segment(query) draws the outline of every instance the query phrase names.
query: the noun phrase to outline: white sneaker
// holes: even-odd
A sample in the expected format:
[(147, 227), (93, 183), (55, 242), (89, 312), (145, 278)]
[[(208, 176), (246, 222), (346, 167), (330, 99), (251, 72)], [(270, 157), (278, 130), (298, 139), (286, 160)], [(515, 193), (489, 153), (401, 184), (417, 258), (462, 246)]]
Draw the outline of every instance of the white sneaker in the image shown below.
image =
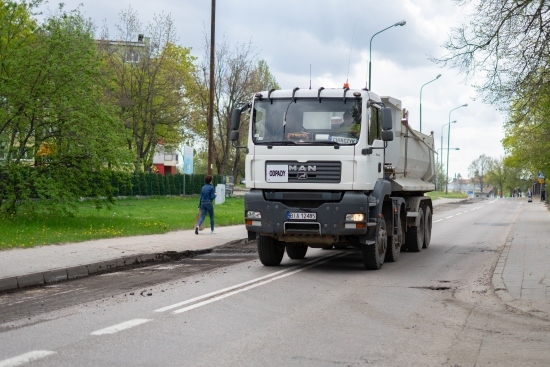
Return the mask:
[(213, 234), (217, 234), (217, 232), (215, 231), (211, 231), (212, 236)]

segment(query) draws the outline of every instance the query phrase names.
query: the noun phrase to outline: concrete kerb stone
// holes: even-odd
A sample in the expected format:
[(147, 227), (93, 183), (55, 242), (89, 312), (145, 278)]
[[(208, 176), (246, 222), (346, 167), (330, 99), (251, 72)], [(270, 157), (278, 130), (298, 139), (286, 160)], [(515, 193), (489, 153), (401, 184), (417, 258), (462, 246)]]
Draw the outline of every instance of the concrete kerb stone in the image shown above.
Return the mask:
[(10, 277), (8, 278), (4, 278), (0, 279), (0, 292), (5, 291), (16, 289), (18, 288), (18, 284), (17, 277)]
[(86, 277), (89, 275), (88, 267), (86, 265), (83, 265), (79, 266), (71, 267), (67, 268), (67, 279), (75, 279), (79, 278)]
[(93, 274), (101, 272), (109, 271), (117, 268), (126, 266), (125, 262), (125, 258), (116, 258), (118, 259), (113, 259), (90, 264), (87, 265), (87, 267), (89, 274)]
[(33, 274), (28, 274), (20, 276), (17, 277), (18, 287), (21, 288), (39, 285), (43, 285), (44, 283), (44, 278), (43, 273), (35, 273)]
[(58, 270), (54, 270), (48, 271), (43, 273), (45, 283), (47, 284), (62, 281), (64, 281), (68, 279), (67, 269), (56, 269)]

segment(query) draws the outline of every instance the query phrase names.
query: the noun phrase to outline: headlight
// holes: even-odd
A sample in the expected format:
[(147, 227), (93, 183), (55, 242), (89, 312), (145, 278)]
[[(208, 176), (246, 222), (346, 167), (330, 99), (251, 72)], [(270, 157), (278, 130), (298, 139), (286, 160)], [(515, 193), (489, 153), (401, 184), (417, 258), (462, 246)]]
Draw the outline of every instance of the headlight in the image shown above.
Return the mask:
[(261, 214), (260, 212), (252, 211), (247, 211), (247, 218), (256, 219), (261, 219)]
[(359, 222), (364, 221), (365, 217), (365, 215), (361, 213), (356, 213), (358, 214), (347, 214), (346, 217), (346, 221), (352, 221)]

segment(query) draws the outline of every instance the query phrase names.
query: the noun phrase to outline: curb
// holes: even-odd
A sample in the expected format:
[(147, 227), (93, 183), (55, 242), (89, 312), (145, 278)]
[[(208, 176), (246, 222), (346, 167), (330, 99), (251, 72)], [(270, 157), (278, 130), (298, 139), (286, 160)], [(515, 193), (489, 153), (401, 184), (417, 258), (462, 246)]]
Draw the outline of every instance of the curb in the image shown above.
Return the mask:
[[(3, 292), (35, 286), (45, 285), (58, 282), (81, 278), (93, 275), (121, 270), (128, 267), (150, 263), (174, 261), (199, 255), (211, 252), (214, 247), (201, 250), (170, 251), (157, 253), (149, 253), (116, 258), (89, 264), (45, 271), (0, 279), (0, 292)], [(231, 241), (226, 244), (230, 244), (237, 241)]]

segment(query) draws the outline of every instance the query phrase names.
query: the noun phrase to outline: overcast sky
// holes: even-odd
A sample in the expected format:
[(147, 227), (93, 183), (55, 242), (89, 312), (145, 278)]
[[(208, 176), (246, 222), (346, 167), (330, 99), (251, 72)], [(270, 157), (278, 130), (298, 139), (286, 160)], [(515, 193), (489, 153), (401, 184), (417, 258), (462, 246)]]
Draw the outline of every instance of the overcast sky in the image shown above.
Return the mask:
[[(445, 51), (441, 46), (446, 40), (451, 28), (463, 22), (467, 14), (451, 0), (388, 0), (384, 1), (364, 0), (283, 0), (271, 1), (217, 0), (216, 5), (216, 39), (221, 40), (224, 35), (231, 44), (252, 42), (260, 58), (266, 60), (272, 73), (282, 88), (309, 87), (311, 63), (312, 87), (341, 87), (348, 78), (351, 88), (363, 88), (368, 78), (369, 42), (373, 34), (401, 20), (406, 20), (406, 26), (391, 28), (377, 35), (372, 42), (372, 90), (379, 95), (389, 95), (401, 100), (410, 113), (409, 122), (414, 129), (419, 129), (420, 87), (442, 73), (441, 78), (425, 86), (422, 92), (422, 133), (433, 131), (439, 149), (443, 124), (448, 123), (450, 110), (467, 103), (468, 107), (455, 109), (449, 119), (458, 121), (451, 125), (451, 148), (461, 148), (450, 152), (449, 175), (459, 174), (466, 178), (469, 164), (482, 154), (497, 158), (504, 154), (501, 144), (504, 116), (495, 109), (476, 100), (476, 91), (470, 86), (474, 80), (467, 80), (454, 69), (439, 67), (428, 60), (428, 56), (441, 56)], [(194, 55), (201, 58), (204, 30), (210, 31), (211, 1), (205, 0), (65, 0), (66, 8), (73, 9), (82, 3), (82, 12), (99, 27), (105, 22), (112, 27), (118, 20), (118, 13), (130, 6), (137, 11), (143, 23), (151, 21), (154, 14), (170, 14), (175, 22), (180, 46), (191, 47)], [(45, 14), (56, 9), (56, 1), (51, 2), (42, 8)], [(447, 146), (447, 126), (445, 126), (443, 146)], [(111, 27), (113, 36), (117, 33)]]

